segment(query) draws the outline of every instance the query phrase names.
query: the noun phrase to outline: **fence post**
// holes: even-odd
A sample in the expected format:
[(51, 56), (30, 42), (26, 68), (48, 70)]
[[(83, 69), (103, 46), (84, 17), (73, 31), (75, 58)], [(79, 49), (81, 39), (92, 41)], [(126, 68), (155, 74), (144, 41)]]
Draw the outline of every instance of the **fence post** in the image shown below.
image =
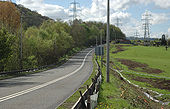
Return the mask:
[(79, 91), (81, 98), (81, 107), (82, 109), (86, 109), (85, 99), (84, 98), (81, 91)]
[(87, 98), (87, 109), (90, 109), (91, 105), (90, 104), (91, 100), (90, 102), (90, 92), (91, 94), (88, 84), (87, 86), (88, 93)]

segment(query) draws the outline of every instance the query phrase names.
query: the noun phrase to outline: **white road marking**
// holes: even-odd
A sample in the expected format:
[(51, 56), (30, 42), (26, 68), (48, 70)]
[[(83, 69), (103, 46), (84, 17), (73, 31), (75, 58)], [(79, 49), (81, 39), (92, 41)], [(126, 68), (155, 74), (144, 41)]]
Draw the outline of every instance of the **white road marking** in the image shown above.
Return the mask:
[(3, 97), (0, 98), (0, 103), (7, 100), (20, 96), (28, 93), (39, 89), (45, 87), (54, 83), (61, 80), (66, 78), (70, 76), (75, 74), (77, 72), (84, 66), (85, 62), (85, 61), (87, 57), (92, 51), (92, 50), (88, 52), (85, 57), (80, 67), (71, 73), (69, 74), (56, 79), (43, 84), (30, 88), (16, 93)]

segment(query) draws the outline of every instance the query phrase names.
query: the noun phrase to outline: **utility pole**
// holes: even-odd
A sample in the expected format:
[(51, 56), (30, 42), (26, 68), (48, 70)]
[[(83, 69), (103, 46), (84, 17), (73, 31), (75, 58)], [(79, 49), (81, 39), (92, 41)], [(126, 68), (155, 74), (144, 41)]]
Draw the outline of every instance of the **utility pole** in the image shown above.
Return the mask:
[(103, 51), (102, 46), (102, 31), (101, 31), (100, 35), (101, 41), (100, 39), (101, 51), (100, 49), (101, 53), (101, 69), (103, 66), (103, 60), (102, 49)]
[(23, 68), (22, 61), (23, 56), (22, 55), (23, 50), (22, 47), (22, 24), (23, 18), (22, 13), (21, 11), (20, 21), (21, 19), (20, 24), (21, 28), (20, 29), (20, 33), (21, 31), (20, 36), (20, 70), (24, 69)]
[(106, 42), (107, 48), (107, 52), (106, 57), (107, 55), (106, 60), (107, 58), (106, 62), (106, 66), (107, 68), (106, 69), (107, 77), (106, 81), (107, 79), (107, 82), (110, 82), (109, 77), (109, 59), (110, 61), (109, 56), (109, 44), (110, 40), (109, 42), (110, 38), (110, 29), (109, 31), (110, 27), (110, 0), (107, 0), (107, 35)]
[(144, 28), (144, 39), (145, 41), (150, 38), (150, 24), (151, 26), (150, 20), (153, 20), (151, 19), (151, 15), (148, 11), (144, 11), (146, 12), (142, 15), (142, 19)]
[(77, 11), (79, 11), (78, 8), (80, 4), (81, 3), (76, 2), (76, 0), (74, 0), (71, 4), (70, 2), (71, 9), (72, 7), (71, 11), (73, 12), (72, 16), (73, 18), (73, 22), (77, 17)]

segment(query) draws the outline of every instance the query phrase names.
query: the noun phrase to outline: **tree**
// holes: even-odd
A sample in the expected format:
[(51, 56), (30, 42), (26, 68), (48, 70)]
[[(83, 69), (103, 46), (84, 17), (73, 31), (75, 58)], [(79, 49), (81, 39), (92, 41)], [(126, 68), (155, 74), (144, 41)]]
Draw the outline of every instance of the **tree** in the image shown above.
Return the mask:
[(13, 33), (17, 32), (17, 31), (20, 27), (20, 14), (19, 12), (13, 3), (9, 2), (6, 2), (0, 1), (0, 23), (1, 27), (5, 27), (7, 28), (9, 32)]
[(71, 50), (73, 46), (73, 42), (74, 42), (72, 38), (69, 34), (68, 32), (70, 29), (69, 25), (63, 22), (58, 21), (56, 22), (50, 20), (46, 21), (39, 27), (41, 28), (33, 27), (28, 28), (26, 32), (25, 33), (25, 37), (23, 38), (24, 44), (23, 42), (24, 52), (23, 51), (24, 59), (24, 68), (40, 66), (52, 64), (56, 63), (58, 59), (67, 53), (67, 52)]
[(0, 29), (0, 71), (4, 71), (4, 67), (5, 63), (10, 55), (12, 51), (12, 48), (11, 47), (13, 43), (15, 36), (12, 35), (8, 33), (9, 32), (5, 29), (4, 28)]

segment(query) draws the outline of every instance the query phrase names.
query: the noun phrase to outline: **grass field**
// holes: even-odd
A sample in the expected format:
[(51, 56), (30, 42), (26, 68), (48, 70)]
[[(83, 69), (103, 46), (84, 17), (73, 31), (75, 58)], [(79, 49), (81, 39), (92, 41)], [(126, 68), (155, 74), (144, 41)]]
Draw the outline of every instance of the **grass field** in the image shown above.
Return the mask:
[[(111, 45), (110, 55), (111, 57), (112, 67), (117, 68), (115, 69), (123, 70), (122, 74), (128, 79), (132, 82), (142, 87), (145, 87), (154, 91), (156, 91), (160, 93), (165, 94), (164, 96), (157, 98), (158, 99), (166, 102), (170, 101), (170, 55), (170, 48), (167, 52), (164, 47), (149, 47), (142, 46), (122, 45)], [(116, 51), (118, 52), (113, 52)]]
[[(120, 70), (124, 77), (125, 77), (133, 83), (142, 87), (145, 87), (154, 91), (156, 91), (165, 95), (158, 97), (155, 96), (155, 93), (147, 92), (151, 95), (156, 99), (165, 102), (170, 102), (170, 66), (170, 50), (166, 51), (164, 47), (150, 47), (126, 45), (115, 45), (111, 44), (110, 49), (110, 66), (113, 68)], [(169, 109), (170, 105), (166, 106), (164, 106), (149, 99), (144, 95), (143, 96), (142, 90), (132, 86), (121, 80), (117, 73), (110, 71), (110, 83), (107, 83), (105, 79), (106, 77), (106, 73), (105, 66), (102, 71), (103, 71), (103, 76), (104, 78), (99, 95), (99, 97), (97, 109), (122, 109), (126, 108), (131, 109), (147, 109), (145, 108), (152, 109)], [(105, 58), (104, 61), (106, 60)]]
[[(159, 74), (160, 75), (170, 77), (170, 48), (167, 52), (165, 49), (165, 47), (152, 47), (136, 46), (131, 46), (127, 47), (123, 47), (127, 49), (126, 51), (125, 49), (125, 51), (114, 54), (111, 53), (111, 57), (112, 59), (115, 58), (127, 59), (135, 61), (142, 63), (148, 64), (150, 68), (155, 68), (163, 70), (163, 73)], [(112, 46), (113, 48), (113, 45)]]

